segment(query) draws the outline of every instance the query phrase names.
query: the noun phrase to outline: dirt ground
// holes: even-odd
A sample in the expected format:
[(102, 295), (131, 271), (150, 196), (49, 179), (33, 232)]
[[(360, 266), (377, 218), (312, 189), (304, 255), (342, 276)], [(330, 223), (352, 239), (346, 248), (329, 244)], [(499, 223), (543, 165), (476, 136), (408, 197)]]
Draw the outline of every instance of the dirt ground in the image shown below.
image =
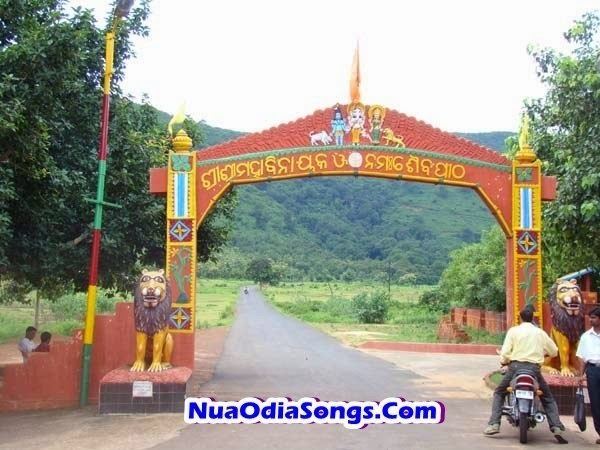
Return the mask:
[(0, 365), (16, 363), (22, 362), (22, 359), (17, 347), (19, 339), (15, 339), (0, 344)]
[(196, 330), (195, 345), (195, 368), (190, 381), (190, 390), (188, 394), (196, 394), (200, 386), (211, 379), (215, 369), (215, 367), (222, 352), (229, 327), (217, 327), (213, 328)]
[[(135, 415), (125, 416), (121, 415), (101, 416), (97, 415), (97, 406), (90, 406), (82, 409), (13, 413), (0, 413), (0, 449), (40, 450), (88, 449), (119, 450), (124, 448), (135, 450), (148, 448), (173, 437), (185, 426), (180, 414)], [(190, 389), (192, 394), (205, 382), (211, 378), (225, 342), (229, 330), (228, 326), (196, 330), (196, 343), (195, 370), (192, 376)], [(16, 341), (0, 344), (0, 362), (5, 363), (12, 360), (20, 362), (21, 358), (16, 349)], [(144, 429), (143, 433), (137, 431)]]

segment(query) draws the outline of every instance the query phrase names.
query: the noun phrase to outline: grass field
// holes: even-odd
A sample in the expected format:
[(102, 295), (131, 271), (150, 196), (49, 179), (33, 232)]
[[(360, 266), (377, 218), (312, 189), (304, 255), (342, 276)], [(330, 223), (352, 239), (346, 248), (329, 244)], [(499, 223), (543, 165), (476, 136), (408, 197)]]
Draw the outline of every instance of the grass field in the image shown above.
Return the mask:
[[(366, 292), (376, 290), (385, 290), (387, 293), (387, 287), (381, 284), (358, 282), (334, 282), (330, 283), (314, 282), (299, 282), (295, 283), (282, 283), (278, 286), (270, 286), (262, 290), (267, 295), (278, 302), (294, 301), (298, 299), (305, 298), (316, 300), (326, 300), (333, 296), (350, 300), (352, 297), (361, 292)], [(392, 285), (390, 295), (392, 301), (405, 302), (417, 302), (421, 294), (426, 291), (433, 289), (433, 286), (404, 286)]]
[[(197, 286), (196, 328), (202, 328), (229, 325), (233, 319), (236, 300), (242, 287), (250, 282), (212, 279), (199, 279)], [(13, 306), (2, 305), (0, 309), (0, 343), (15, 339), (24, 335), (25, 328), (34, 323), (34, 308), (30, 306), (17, 305)], [(83, 316), (72, 311), (86, 310), (83, 304), (78, 308), (73, 308), (58, 316), (51, 311), (49, 301), (42, 300), (39, 328), (40, 331), (48, 331), (55, 335), (70, 336), (75, 329), (84, 327)], [(84, 302), (85, 295), (73, 296), (73, 302)]]
[[(27, 326), (33, 325), (34, 321), (34, 308), (21, 306), (16, 307), (2, 306), (0, 309), (0, 344), (18, 337), (23, 337)], [(82, 322), (75, 320), (66, 320), (58, 321), (54, 319), (49, 311), (44, 311), (41, 315), (39, 327), (40, 331), (48, 331), (55, 335), (70, 335), (73, 330), (82, 326)]]
[[(387, 291), (387, 286), (365, 283), (324, 283), (311, 282), (307, 283), (284, 283), (279, 286), (264, 288), (264, 292), (274, 306), (284, 313), (296, 317), (337, 338), (348, 345), (355, 345), (372, 340), (418, 342), (437, 342), (437, 326), (442, 314), (428, 309), (418, 304), (418, 299), (423, 292), (433, 289), (433, 286), (391, 286), (389, 315), (383, 324), (370, 324), (360, 323), (350, 312), (352, 298), (362, 292)], [(502, 335), (490, 334), (482, 330), (469, 330), (473, 343), (485, 343), (502, 344)]]
[(197, 284), (196, 307), (196, 328), (205, 328), (230, 325), (233, 319), (235, 311), (235, 304), (243, 287), (252, 283), (247, 281), (210, 279), (200, 279)]
[[(389, 316), (384, 324), (361, 324), (347, 312), (353, 297), (362, 292), (383, 291), (385, 286), (366, 283), (326, 283), (309, 282), (305, 283), (284, 283), (278, 286), (269, 286), (262, 290), (275, 306), (283, 312), (304, 321), (352, 346), (370, 340), (408, 341), (415, 342), (436, 342), (437, 325), (442, 313), (430, 311), (418, 304), (418, 297), (432, 286), (392, 286)], [(252, 283), (247, 281), (214, 279), (200, 279), (197, 286), (196, 327), (201, 328), (231, 325), (235, 314), (235, 304), (243, 287)], [(25, 328), (33, 323), (34, 311), (32, 307), (23, 306), (13, 307), (1, 306), (0, 311), (0, 343), (23, 336)], [(39, 330), (47, 330), (56, 335), (70, 335), (74, 329), (83, 327), (83, 318), (63, 313), (59, 321), (49, 308), (48, 301), (43, 301)], [(501, 344), (502, 335), (494, 335), (478, 330), (468, 330), (473, 342)], [(83, 301), (84, 295), (72, 301)]]

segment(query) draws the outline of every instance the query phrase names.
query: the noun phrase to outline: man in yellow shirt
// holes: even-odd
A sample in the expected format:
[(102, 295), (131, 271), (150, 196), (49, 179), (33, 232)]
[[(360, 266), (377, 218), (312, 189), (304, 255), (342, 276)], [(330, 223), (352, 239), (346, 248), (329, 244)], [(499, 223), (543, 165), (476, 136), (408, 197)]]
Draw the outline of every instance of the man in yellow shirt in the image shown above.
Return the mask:
[(543, 394), (540, 399), (546, 413), (551, 432), (555, 435), (561, 435), (565, 428), (559, 417), (557, 405), (548, 386), (541, 373), (540, 368), (544, 361), (545, 354), (551, 357), (556, 356), (558, 349), (556, 345), (544, 331), (532, 324), (534, 309), (527, 307), (519, 313), (522, 323), (509, 329), (506, 335), (501, 351), (501, 364), (508, 365), (508, 370), (494, 392), (492, 411), (487, 427), (484, 431), (484, 435), (493, 435), (499, 433), (502, 410), (507, 387), (515, 374), (518, 370), (525, 369), (535, 374)]

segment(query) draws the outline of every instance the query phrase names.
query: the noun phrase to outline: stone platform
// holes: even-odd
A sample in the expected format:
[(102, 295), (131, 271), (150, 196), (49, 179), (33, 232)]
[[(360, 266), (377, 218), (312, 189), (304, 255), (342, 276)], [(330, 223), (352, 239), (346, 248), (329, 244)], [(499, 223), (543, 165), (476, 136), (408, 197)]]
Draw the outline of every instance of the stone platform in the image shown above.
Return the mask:
[[(569, 415), (573, 415), (574, 411), (575, 394), (578, 387), (579, 379), (578, 377), (566, 377), (558, 375), (543, 374), (544, 378), (548, 384), (557, 403), (560, 414)], [(586, 415), (591, 418), (591, 412), (590, 405), (586, 403)], [(586, 388), (586, 382), (584, 377), (583, 387)]]
[(183, 412), (188, 381), (192, 374), (192, 370), (186, 367), (176, 367), (158, 373), (140, 372), (130, 372), (130, 367), (126, 366), (111, 371), (100, 380), (99, 414), (145, 414)]

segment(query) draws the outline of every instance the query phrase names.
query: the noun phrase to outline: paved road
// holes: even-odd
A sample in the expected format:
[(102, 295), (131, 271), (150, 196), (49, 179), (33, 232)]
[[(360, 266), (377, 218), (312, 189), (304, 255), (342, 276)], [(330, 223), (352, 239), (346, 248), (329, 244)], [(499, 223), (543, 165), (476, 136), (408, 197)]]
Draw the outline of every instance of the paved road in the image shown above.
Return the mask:
[[(409, 400), (440, 400), (446, 404), (446, 421), (439, 425), (371, 425), (361, 430), (349, 430), (340, 425), (242, 425), (190, 425), (181, 430), (178, 436), (164, 442), (153, 448), (169, 450), (197, 448), (202, 449), (362, 449), (373, 448), (382, 449), (443, 448), (447, 449), (520, 448), (515, 429), (505, 424), (501, 434), (493, 438), (485, 438), (481, 433), (489, 414), (490, 402), (478, 399), (459, 389), (440, 391), (439, 386), (407, 370), (399, 370), (392, 364), (359, 351), (342, 346), (338, 341), (294, 319), (283, 316), (266, 303), (257, 291), (253, 290), (239, 301), (237, 318), (225, 343), (225, 348), (212, 380), (201, 388), (201, 395), (221, 400), (238, 400), (247, 396), (266, 397), (317, 397), (323, 400), (379, 400), (392, 396), (400, 396)], [(544, 447), (556, 444), (545, 424), (531, 433), (529, 446)], [(580, 437), (571, 434), (567, 436), (578, 449), (586, 444)]]

